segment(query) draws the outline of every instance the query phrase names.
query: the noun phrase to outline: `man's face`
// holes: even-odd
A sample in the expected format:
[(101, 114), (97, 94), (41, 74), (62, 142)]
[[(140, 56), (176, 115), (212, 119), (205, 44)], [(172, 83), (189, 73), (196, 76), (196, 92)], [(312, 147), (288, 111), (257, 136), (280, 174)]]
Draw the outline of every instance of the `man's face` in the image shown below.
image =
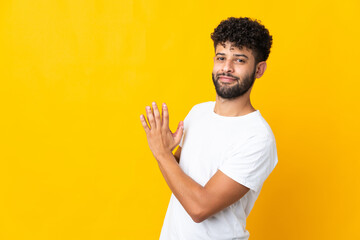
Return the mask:
[(226, 99), (231, 99), (239, 97), (246, 93), (252, 86), (254, 82), (255, 78), (255, 59), (252, 53), (252, 51), (244, 47), (241, 49), (235, 47), (229, 42), (226, 41), (224, 45), (218, 44), (216, 47), (216, 54), (214, 58), (214, 65), (212, 75), (213, 82), (215, 86), (216, 91), (219, 96)]

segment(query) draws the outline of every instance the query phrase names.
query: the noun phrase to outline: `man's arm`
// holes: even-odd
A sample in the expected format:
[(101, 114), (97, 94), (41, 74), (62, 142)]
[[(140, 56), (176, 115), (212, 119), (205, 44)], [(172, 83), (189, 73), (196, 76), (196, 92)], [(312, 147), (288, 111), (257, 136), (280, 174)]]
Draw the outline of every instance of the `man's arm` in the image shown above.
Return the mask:
[(183, 125), (180, 121), (178, 129), (174, 134), (170, 132), (168, 121), (168, 111), (165, 103), (163, 106), (162, 120), (156, 104), (153, 104), (153, 112), (150, 107), (146, 107), (147, 117), (150, 127), (148, 125), (143, 115), (140, 116), (141, 122), (145, 130), (150, 149), (158, 163), (160, 169), (165, 180), (173, 193), (193, 220), (198, 223), (229, 206), (237, 201), (249, 191), (249, 188), (240, 184), (218, 170), (214, 175), (207, 183), (204, 187), (199, 184), (183, 172), (178, 163), (177, 157), (180, 158), (181, 148), (177, 149), (176, 153), (173, 156), (172, 151), (180, 142), (181, 137), (183, 133)]
[(203, 187), (192, 179), (182, 171), (172, 154), (164, 155), (157, 158), (159, 166), (165, 180), (173, 193), (187, 212), (195, 222), (199, 223), (216, 213), (236, 202), (247, 193), (249, 189), (230, 178), (219, 170), (216, 173), (207, 183), (204, 187)]

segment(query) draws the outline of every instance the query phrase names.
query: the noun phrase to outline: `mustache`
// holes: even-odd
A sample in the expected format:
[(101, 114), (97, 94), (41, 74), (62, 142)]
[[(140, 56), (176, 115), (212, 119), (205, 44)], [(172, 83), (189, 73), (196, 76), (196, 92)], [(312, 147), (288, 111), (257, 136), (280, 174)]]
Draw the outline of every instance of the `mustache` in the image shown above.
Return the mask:
[(226, 76), (236, 79), (234, 80), (238, 80), (241, 78), (232, 75), (229, 73), (221, 73), (216, 75), (216, 79), (217, 79), (221, 76)]

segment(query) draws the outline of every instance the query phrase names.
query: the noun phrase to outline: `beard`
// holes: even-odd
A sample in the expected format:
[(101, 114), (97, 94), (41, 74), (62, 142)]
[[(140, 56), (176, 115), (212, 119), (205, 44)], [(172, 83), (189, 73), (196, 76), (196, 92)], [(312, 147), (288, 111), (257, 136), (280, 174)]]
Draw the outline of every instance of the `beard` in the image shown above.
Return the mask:
[[(212, 73), (212, 78), (215, 88), (217, 95), (225, 99), (233, 99), (241, 96), (245, 94), (252, 86), (255, 80), (255, 69), (252, 74), (244, 77), (240, 83), (240, 78), (227, 73), (217, 74), (215, 78), (214, 73)], [(219, 76), (227, 76), (231, 77), (235, 79), (236, 83), (224, 83), (219, 81)]]

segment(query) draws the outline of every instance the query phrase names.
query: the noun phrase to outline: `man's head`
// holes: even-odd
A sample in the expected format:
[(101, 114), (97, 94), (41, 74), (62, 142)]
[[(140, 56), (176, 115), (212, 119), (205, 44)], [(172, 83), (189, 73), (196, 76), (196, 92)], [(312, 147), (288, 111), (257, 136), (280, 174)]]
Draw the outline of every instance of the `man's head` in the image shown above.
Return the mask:
[(256, 20), (252, 20), (246, 17), (244, 18), (237, 18), (231, 17), (226, 20), (224, 20), (216, 27), (211, 35), (212, 41), (213, 39), (215, 51), (218, 44), (223, 44), (226, 42), (232, 43), (234, 47), (236, 47), (240, 49), (244, 47), (248, 49), (252, 50), (253, 54), (255, 58), (255, 64), (267, 60), (270, 53), (270, 49), (272, 44), (272, 37), (267, 29)]
[(257, 21), (246, 18), (234, 18), (232, 17), (220, 23), (211, 35), (215, 48), (214, 67), (212, 75), (213, 81), (218, 95), (223, 98), (232, 99), (244, 95), (252, 86), (255, 79), (262, 76), (266, 68), (266, 61), (269, 55), (272, 42), (272, 37), (267, 29)]

